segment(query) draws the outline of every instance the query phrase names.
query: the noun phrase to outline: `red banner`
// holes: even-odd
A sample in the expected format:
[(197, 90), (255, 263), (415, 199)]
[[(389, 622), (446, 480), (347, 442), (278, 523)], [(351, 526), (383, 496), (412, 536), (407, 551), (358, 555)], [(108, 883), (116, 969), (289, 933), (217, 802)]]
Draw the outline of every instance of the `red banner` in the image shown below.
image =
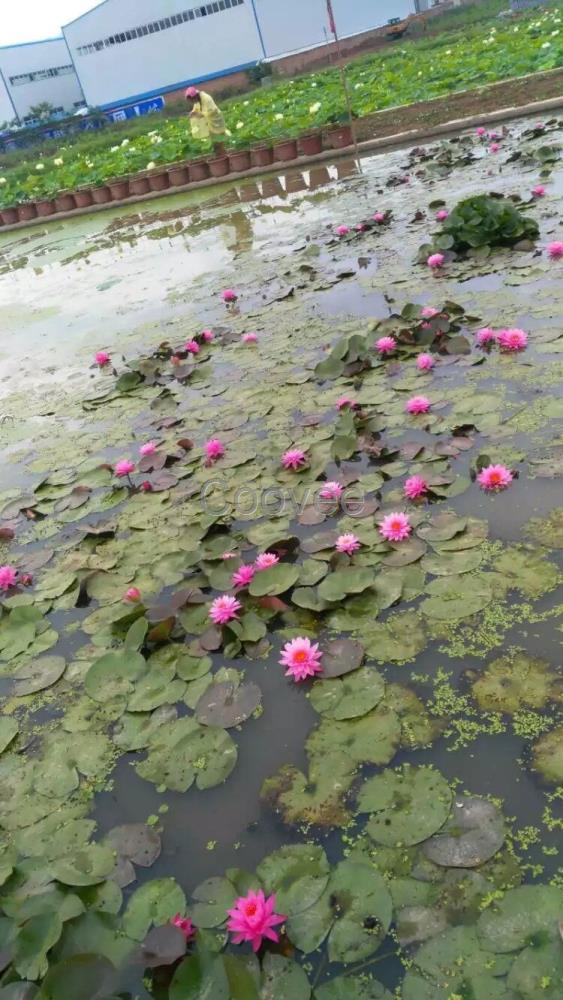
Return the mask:
[(332, 0), (326, 0), (327, 10), (328, 17), (330, 30), (336, 38), (337, 33), (332, 4)]

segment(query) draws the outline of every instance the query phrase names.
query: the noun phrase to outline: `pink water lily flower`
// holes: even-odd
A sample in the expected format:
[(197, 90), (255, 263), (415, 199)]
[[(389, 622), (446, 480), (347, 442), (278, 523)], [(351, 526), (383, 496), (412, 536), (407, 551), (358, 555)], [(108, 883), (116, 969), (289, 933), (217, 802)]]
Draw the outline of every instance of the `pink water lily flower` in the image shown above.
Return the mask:
[(183, 918), (178, 912), (174, 917), (170, 919), (170, 924), (178, 928), (184, 935), (186, 942), (193, 940), (197, 933), (197, 929), (190, 918), (188, 917)]
[(334, 500), (338, 500), (342, 495), (344, 488), (338, 481), (329, 481), (324, 484), (319, 493), (319, 496), (324, 499)]
[(563, 241), (553, 241), (548, 245), (547, 250), (548, 256), (553, 260), (557, 260), (563, 257)]
[(436, 214), (436, 220), (442, 222), (440, 221), (445, 221), (449, 216), (449, 212), (447, 209), (443, 208), (439, 210), (438, 210)]
[(379, 527), (379, 532), (384, 539), (391, 542), (400, 542), (405, 540), (410, 536), (412, 529), (408, 515), (401, 512), (394, 512), (384, 517)]
[(114, 472), (115, 476), (120, 477), (124, 477), (130, 475), (135, 469), (135, 463), (128, 459), (124, 459), (117, 462), (114, 468)]
[(421, 316), (425, 319), (431, 319), (438, 315), (440, 311), (436, 308), (432, 306), (424, 306), (421, 311)]
[(505, 466), (501, 464), (487, 466), (480, 471), (477, 476), (477, 480), (482, 489), (488, 491), (498, 491), (507, 488), (513, 480), (513, 473)]
[(404, 495), (410, 500), (416, 500), (425, 495), (428, 491), (428, 485), (425, 479), (419, 475), (414, 475), (407, 479), (404, 485)]
[(136, 587), (130, 587), (126, 592), (124, 596), (124, 600), (128, 602), (134, 603), (140, 601), (141, 597), (141, 591)]
[(361, 541), (352, 533), (345, 533), (337, 538), (335, 545), (336, 551), (343, 554), (352, 555), (361, 547)]
[(350, 228), (346, 225), (340, 225), (336, 227), (335, 231), (337, 235), (341, 237), (346, 235), (350, 233)]
[(486, 135), (486, 129), (481, 126), (476, 129), (476, 134), (481, 137), (485, 135)]
[(407, 413), (415, 415), (427, 413), (430, 409), (431, 405), (430, 400), (424, 396), (415, 396), (408, 400), (405, 407)]
[(544, 185), (539, 184), (535, 186), (532, 190), (532, 194), (536, 197), (544, 197), (546, 193), (546, 189)]
[(230, 289), (225, 289), (222, 293), (222, 298), (225, 303), (229, 303), (236, 302), (238, 298), (237, 294), (234, 290)]
[(304, 450), (297, 448), (287, 450), (282, 456), (281, 461), (284, 469), (298, 470), (301, 467), (306, 464), (307, 459)]
[(374, 221), (379, 224), (385, 222), (386, 217), (386, 213), (379, 211), (374, 213), (373, 218)]
[(336, 408), (339, 410), (347, 408), (354, 408), (356, 404), (354, 402), (351, 398), (346, 396), (341, 396), (336, 402)]
[(209, 329), (202, 330), (201, 336), (204, 342), (207, 343), (214, 341), (214, 335), (213, 331)]
[(8, 564), (0, 566), (0, 590), (7, 590), (15, 585), (17, 581), (18, 571), (11, 565)]
[(274, 552), (266, 552), (258, 555), (255, 561), (256, 570), (260, 571), (271, 567), (279, 563), (279, 558)]
[(141, 483), (141, 487), (140, 487), (143, 492), (152, 492), (153, 488), (152, 484), (150, 481), (146, 480)]
[(225, 447), (219, 439), (211, 439), (206, 442), (204, 446), (207, 462), (210, 463), (217, 460), (225, 454)]
[(445, 258), (444, 254), (440, 253), (436, 253), (429, 256), (427, 260), (427, 265), (432, 269), (438, 269), (442, 267), (445, 262)]
[(360, 232), (365, 231), (367, 227), (364, 223), (359, 223), (354, 227), (356, 231)]
[(177, 366), (181, 365), (182, 361), (182, 359), (177, 355), (173, 355), (170, 357), (170, 361), (173, 366)]
[(238, 612), (242, 607), (241, 603), (235, 597), (225, 594), (212, 601), (209, 612), (209, 616), (214, 623), (218, 625), (222, 625), (238, 617)]
[(157, 449), (157, 444), (151, 440), (141, 445), (139, 449), (140, 454), (144, 457), (149, 456), (155, 453)]
[(489, 151), (494, 154), (500, 151), (501, 147), (500, 143), (495, 142), (491, 142), (489, 146)]
[(513, 328), (515, 329), (502, 329), (497, 334), (497, 341), (502, 352), (516, 352), (523, 351), (527, 347), (528, 339), (527, 334), (521, 329)]
[(284, 645), (280, 664), (287, 667), (285, 676), (291, 676), (296, 681), (302, 681), (323, 671), (320, 662), (322, 655), (317, 644), (304, 637), (297, 637)]
[(286, 920), (286, 916), (274, 913), (276, 898), (275, 893), (266, 898), (262, 889), (257, 892), (250, 890), (246, 896), (237, 899), (233, 908), (228, 911), (227, 929), (233, 936), (232, 940), (234, 944), (250, 942), (254, 952), (258, 951), (264, 938), (271, 940), (277, 944), (280, 935), (272, 929)]
[(416, 362), (417, 368), (421, 371), (428, 371), (432, 369), (435, 365), (435, 361), (432, 355), (428, 353), (421, 353), (417, 358)]
[(242, 341), (245, 343), (256, 343), (258, 340), (258, 335), (254, 332), (249, 332), (242, 335)]
[(186, 343), (184, 349), (189, 353), (194, 355), (199, 353), (200, 349), (199, 345), (196, 340), (191, 340)]
[(382, 355), (385, 356), (394, 352), (397, 346), (395, 339), (391, 336), (383, 336), (376, 341), (375, 346), (376, 350)]
[(495, 332), (492, 328), (483, 328), (476, 333), (476, 343), (481, 347), (488, 347), (492, 345), (492, 343), (496, 342), (497, 336)]
[(247, 587), (254, 577), (256, 570), (255, 566), (247, 564), (243, 564), (240, 568), (233, 573), (232, 578), (233, 586)]
[(95, 357), (95, 361), (100, 368), (106, 365), (110, 362), (110, 355), (104, 350), (96, 352)]

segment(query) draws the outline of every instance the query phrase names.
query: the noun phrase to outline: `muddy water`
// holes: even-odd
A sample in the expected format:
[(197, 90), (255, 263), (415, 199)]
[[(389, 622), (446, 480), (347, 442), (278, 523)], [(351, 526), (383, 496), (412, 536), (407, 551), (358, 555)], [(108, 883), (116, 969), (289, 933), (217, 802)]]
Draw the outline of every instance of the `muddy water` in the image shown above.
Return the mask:
[[(0, 235), (0, 407), (14, 418), (0, 425), (8, 458), (25, 454), (48, 470), (48, 441), (75, 430), (89, 434), (87, 448), (109, 460), (121, 455), (121, 438), (105, 440), (113, 432), (109, 418), (85, 417), (78, 404), (100, 376), (88, 368), (94, 349), (135, 357), (164, 339), (177, 340), (191, 329), (226, 322), (219, 291), (232, 286), (241, 292), (239, 321), (245, 329), (257, 329), (276, 351), (287, 341), (289, 359), (298, 371), (322, 357), (322, 347), (307, 345), (307, 323), (323, 323), (326, 347), (355, 322), (364, 330), (366, 320), (385, 317), (396, 304), (454, 299), (492, 324), (509, 309), (508, 325), (534, 330), (555, 323), (548, 306), (558, 279), (549, 275), (507, 289), (502, 273), (488, 274), (486, 263), (455, 279), (410, 273), (414, 249), (425, 238), (432, 212), (426, 207), (432, 199), (452, 200), (489, 187), (503, 193), (525, 193), (537, 176), (484, 157), (471, 167), (456, 167), (442, 179), (417, 176), (417, 167), (408, 167), (409, 182), (398, 187), (386, 186), (390, 178), (405, 171), (407, 155), (403, 151), (362, 161), (361, 172), (353, 161), (237, 186), (231, 185), (56, 224), (20, 236)], [(239, 752), (238, 765), (226, 784), (203, 793), (161, 793), (137, 776), (126, 754), (114, 770), (111, 790), (97, 796), (93, 813), (102, 833), (119, 823), (140, 822), (166, 805), (163, 855), (142, 879), (175, 874), (187, 892), (204, 879), (235, 865), (252, 871), (263, 856), (284, 843), (301, 842), (308, 831), (287, 829), (259, 800), (261, 783), (284, 763), (305, 767), (304, 741), (318, 718), (298, 686), (289, 686), (278, 666), (278, 646), (266, 660), (245, 662), (246, 677), (262, 687), (264, 712), (234, 734)], [(411, 763), (433, 763), (472, 791), (504, 799), (505, 814), (516, 817), (516, 826), (540, 826), (546, 797), (536, 776), (517, 764), (524, 743), (511, 733), (492, 736), (485, 733), (455, 752), (442, 740), (431, 750), (407, 755)], [(455, 511), (488, 519), (491, 539), (519, 542), (524, 523), (562, 503), (560, 479), (522, 479), (516, 501), (488, 497), (472, 489), (449, 503)], [(410, 678), (424, 700), (430, 689), (415, 678), (445, 669), (462, 684), (466, 669), (482, 669), (484, 660), (471, 655), (453, 657), (434, 641), (411, 666), (389, 668), (393, 682)], [(521, 360), (522, 382), (499, 371), (479, 391), (502, 389), (516, 418), (530, 413), (543, 388), (531, 378), (545, 359), (532, 348)], [(556, 663), (561, 643), (552, 618), (534, 625), (516, 624), (505, 633), (504, 648), (518, 647)], [(355, 222), (382, 208), (393, 211), (395, 222), (385, 231), (350, 247), (330, 239), (331, 229), (340, 222)], [(544, 447), (563, 432), (561, 418), (526, 429), (510, 438), (510, 447), (527, 451)], [(432, 389), (452, 396), (472, 374), (461, 362), (438, 370)], [(208, 380), (220, 390), (242, 371), (246, 386), (256, 376), (217, 354)], [(2, 468), (0, 489), (20, 486), (37, 477), (17, 461)], [(378, 977), (393, 989), (400, 980), (400, 967), (393, 958), (374, 965)], [(122, 985), (145, 997), (137, 968), (125, 972)], [(530, 851), (530, 862), (541, 860), (548, 872), (557, 868), (557, 859), (544, 858), (537, 848)], [(475, 453), (455, 459), (455, 473), (466, 474)], [(338, 840), (331, 833), (322, 839), (332, 860), (337, 856)], [(563, 194), (563, 172), (555, 172), (551, 198)], [(557, 604), (551, 593), (535, 606), (541, 612)], [(548, 384), (551, 397), (563, 396), (561, 383)], [(542, 830), (542, 843), (551, 847), (557, 836)], [(316, 268), (313, 280), (300, 266), (309, 262)], [(546, 239), (554, 225), (547, 217), (541, 233)], [(417, 208), (427, 212), (426, 222), (413, 221)], [(277, 355), (266, 353), (264, 364), (277, 365)], [(296, 326), (287, 334), (297, 297)], [(59, 648), (68, 656), (73, 649), (64, 639)], [(76, 611), (62, 614), (66, 622), (81, 615)], [(551, 556), (563, 570), (561, 553)], [(488, 658), (503, 655), (498, 645)], [(297, 528), (301, 536), (316, 529)], [(213, 416), (220, 415), (220, 395)]]

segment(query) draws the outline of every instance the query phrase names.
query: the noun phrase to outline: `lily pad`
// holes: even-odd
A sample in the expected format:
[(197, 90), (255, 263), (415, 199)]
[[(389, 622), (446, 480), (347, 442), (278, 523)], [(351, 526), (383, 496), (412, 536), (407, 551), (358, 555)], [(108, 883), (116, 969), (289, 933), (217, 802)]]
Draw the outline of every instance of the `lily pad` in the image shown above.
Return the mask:
[(323, 677), (328, 678), (339, 677), (356, 670), (360, 667), (364, 656), (364, 647), (360, 642), (350, 639), (337, 639), (327, 644), (324, 651), (322, 663), (323, 667)]
[(248, 719), (261, 703), (261, 690), (255, 683), (249, 682), (238, 685), (232, 682), (212, 683), (202, 695), (196, 705), (195, 712), (198, 722), (204, 725), (220, 727), (226, 729), (236, 726)]
[(109, 876), (114, 866), (115, 858), (113, 851), (107, 846), (91, 844), (66, 857), (57, 859), (53, 865), (53, 875), (59, 881), (68, 886), (91, 886), (99, 883)]
[(326, 887), (330, 873), (330, 868), (324, 851), (320, 846), (304, 844), (285, 845), (262, 860), (257, 869), (257, 873), (267, 893), (275, 893), (277, 910), (289, 916), (302, 912), (318, 900)]
[(379, 982), (370, 978), (366, 979), (347, 976), (336, 978), (315, 989), (315, 1000), (393, 1000), (392, 994)]
[(151, 739), (148, 757), (137, 765), (139, 775), (157, 785), (164, 785), (171, 790), (185, 792), (196, 781), (198, 789), (210, 788), (224, 781), (235, 767), (237, 756), (236, 747), (230, 736), (222, 729), (204, 726), (190, 718), (181, 718), (170, 724), (158, 728)]
[(178, 912), (184, 912), (186, 900), (183, 891), (173, 878), (162, 878), (151, 881), (140, 887), (134, 892), (129, 901), (123, 917), (123, 929), (128, 936), (134, 940), (139, 941), (143, 940), (152, 925), (158, 926), (167, 922)]
[(261, 987), (259, 996), (259, 1000), (309, 1000), (311, 993), (311, 988), (305, 971), (298, 963), (283, 955), (267, 952), (262, 965)]
[(474, 548), (451, 552), (441, 552), (423, 556), (422, 566), (425, 571), (436, 576), (451, 576), (473, 571), (478, 568), (482, 561), (483, 557), (482, 553)]
[(512, 714), (527, 709), (542, 709), (551, 701), (563, 702), (563, 676), (546, 662), (523, 653), (519, 653), (512, 657), (502, 657), (492, 662), (472, 685), (472, 693), (480, 708), (486, 711)]
[(64, 658), (59, 656), (46, 656), (37, 659), (19, 668), (14, 677), (12, 692), (17, 698), (43, 690), (53, 685), (64, 673), (66, 663)]
[(496, 806), (485, 799), (470, 797), (454, 801), (452, 808), (451, 817), (444, 829), (427, 841), (423, 849), (427, 858), (439, 866), (471, 868), (479, 866), (494, 856), (503, 845), (506, 833), (502, 815)]
[(190, 912), (192, 918), (197, 927), (214, 928), (224, 924), (227, 919), (227, 910), (233, 906), (237, 893), (234, 886), (226, 877), (213, 877), (207, 879), (195, 888), (192, 895), (194, 901), (191, 905)]
[(169, 923), (159, 927), (153, 927), (148, 933), (142, 945), (142, 961), (145, 968), (156, 968), (171, 965), (178, 961), (186, 952), (186, 939), (181, 929)]
[(559, 941), (559, 922), (561, 918), (561, 891), (559, 887), (547, 885), (524, 885), (508, 890), (500, 900), (496, 901), (482, 913), (478, 920), (477, 929), (480, 942), (487, 951), (498, 953), (511, 953), (533, 943), (534, 937), (542, 935), (544, 940)]
[(348, 567), (331, 573), (322, 580), (318, 587), (318, 595), (324, 600), (332, 602), (341, 600), (349, 594), (356, 594), (364, 591), (374, 583), (373, 571), (367, 568)]
[(46, 1000), (103, 1000), (109, 996), (117, 981), (117, 973), (112, 963), (102, 955), (75, 955), (51, 967), (42, 984), (40, 996)]
[(116, 826), (109, 832), (106, 838), (107, 845), (119, 855), (142, 867), (150, 867), (159, 856), (161, 849), (161, 842), (159, 834), (153, 828), (141, 823)]
[(16, 720), (8, 716), (0, 716), (0, 754), (7, 748), (19, 732), (19, 726)]
[(332, 679), (315, 681), (310, 694), (310, 700), (314, 710), (330, 719), (343, 720), (361, 716), (372, 710), (383, 698), (385, 687), (385, 683), (379, 672), (372, 667), (363, 667), (343, 679), (337, 677)]
[(387, 846), (410, 846), (424, 841), (443, 826), (450, 812), (452, 797), (452, 792), (447, 782), (439, 772), (430, 767), (413, 767), (408, 764), (394, 771), (388, 769), (381, 774), (368, 779), (361, 788), (358, 798), (358, 811), (362, 813), (373, 813), (366, 829), (372, 839)]
[(279, 563), (255, 574), (250, 584), (249, 591), (251, 595), (257, 597), (278, 595), (284, 593), (296, 584), (299, 579), (300, 570), (299, 566), (285, 563)]
[(407, 611), (390, 615), (386, 621), (367, 624), (362, 634), (368, 654), (379, 662), (407, 662), (415, 659), (418, 654), (422, 652), (427, 643), (426, 628), (417, 612)]
[(94, 700), (100, 702), (106, 702), (120, 696), (129, 696), (133, 694), (134, 683), (146, 670), (146, 663), (141, 654), (130, 650), (120, 652), (111, 652), (104, 655), (94, 662), (89, 669), (84, 682), (86, 693)]
[(443, 579), (438, 578), (432, 581), (427, 585), (426, 591), (430, 596), (421, 603), (420, 610), (430, 618), (446, 621), (454, 621), (471, 616), (486, 607), (492, 599), (492, 592), (487, 582), (482, 577), (458, 576), (454, 576)]
[(413, 967), (407, 974), (403, 983), (403, 1000), (449, 1000), (457, 995), (463, 997), (464, 992), (474, 1000), (513, 1000), (513, 996), (499, 977), (508, 971), (510, 963), (501, 956), (493, 956), (482, 948), (474, 927), (462, 926), (451, 928), (432, 938), (421, 946), (414, 957)]
[(539, 738), (533, 746), (532, 764), (535, 770), (539, 771), (546, 781), (556, 784), (563, 782), (563, 725), (559, 725)]
[(533, 942), (521, 952), (515, 959), (507, 979), (507, 985), (523, 1000), (535, 1000), (539, 997), (543, 1000), (558, 1000), (563, 994), (563, 951), (560, 941), (547, 940), (537, 944)]
[(343, 826), (350, 820), (350, 815), (343, 802), (344, 797), (352, 783), (356, 770), (354, 761), (344, 754), (329, 752), (321, 758), (311, 758), (308, 777), (292, 765), (283, 765), (274, 776), (265, 780), (261, 790), (261, 799), (282, 816), (284, 823), (291, 824), (302, 822), (328, 828)]

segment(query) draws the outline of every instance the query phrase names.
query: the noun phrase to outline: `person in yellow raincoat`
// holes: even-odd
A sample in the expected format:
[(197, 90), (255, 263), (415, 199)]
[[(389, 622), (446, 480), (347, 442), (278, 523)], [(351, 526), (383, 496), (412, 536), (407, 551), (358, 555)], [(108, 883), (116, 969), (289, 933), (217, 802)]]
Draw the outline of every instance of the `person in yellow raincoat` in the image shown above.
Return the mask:
[(226, 127), (223, 115), (211, 96), (207, 93), (199, 90), (194, 86), (190, 86), (185, 93), (186, 100), (191, 107), (190, 120), (192, 136), (197, 139), (211, 139), (215, 152), (219, 155), (225, 152), (224, 142), (217, 141), (219, 137), (230, 135), (229, 131)]

